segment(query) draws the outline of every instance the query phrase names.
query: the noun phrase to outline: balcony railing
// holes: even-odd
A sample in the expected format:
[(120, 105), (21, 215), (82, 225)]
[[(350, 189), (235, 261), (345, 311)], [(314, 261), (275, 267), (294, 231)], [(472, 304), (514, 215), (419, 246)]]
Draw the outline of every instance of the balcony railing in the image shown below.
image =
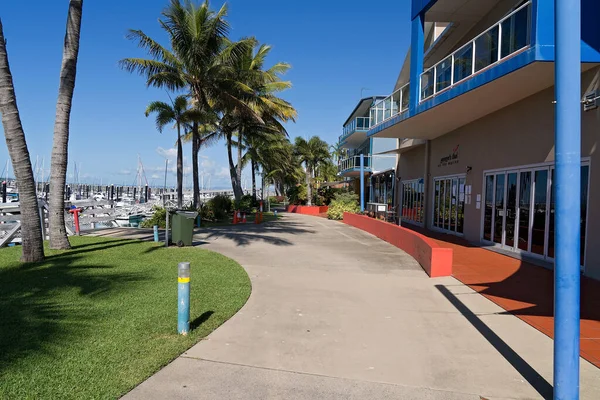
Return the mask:
[[(338, 172), (341, 173), (348, 170), (359, 169), (360, 167), (360, 156), (358, 155), (356, 156), (351, 156), (347, 158), (341, 160), (338, 168)], [(364, 155), (364, 166), (365, 170), (370, 170), (371, 166), (371, 156)]]
[(530, 45), (530, 38), (531, 2), (527, 2), (509, 14), (497, 23), (441, 61), (421, 74), (420, 83), (420, 101), (425, 100), (449, 88), (463, 80), (511, 55), (516, 52)]
[(343, 127), (343, 132), (339, 139), (340, 142), (350, 136), (354, 133), (358, 131), (363, 131), (365, 132), (369, 130), (370, 126), (370, 117), (357, 117), (351, 121)]
[(370, 110), (371, 127), (378, 125), (394, 116), (407, 110), (408, 110), (410, 96), (409, 91), (409, 84), (407, 84), (394, 92), (389, 96), (373, 105)]

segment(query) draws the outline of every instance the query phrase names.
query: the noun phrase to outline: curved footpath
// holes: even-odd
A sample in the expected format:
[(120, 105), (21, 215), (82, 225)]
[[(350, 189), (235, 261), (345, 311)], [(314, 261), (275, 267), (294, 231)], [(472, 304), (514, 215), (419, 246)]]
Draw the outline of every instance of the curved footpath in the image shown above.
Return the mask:
[[(247, 271), (253, 283), (252, 295), (241, 311), (209, 336), (128, 394), (125, 399), (450, 399), (545, 398), (552, 394), (552, 340), (452, 278), (430, 279), (410, 256), (373, 236), (343, 224), (315, 217), (286, 214), (284, 220), (269, 224), (214, 228), (194, 236), (199, 246), (219, 252), (238, 261)], [(600, 370), (582, 359), (581, 398), (600, 399)]]

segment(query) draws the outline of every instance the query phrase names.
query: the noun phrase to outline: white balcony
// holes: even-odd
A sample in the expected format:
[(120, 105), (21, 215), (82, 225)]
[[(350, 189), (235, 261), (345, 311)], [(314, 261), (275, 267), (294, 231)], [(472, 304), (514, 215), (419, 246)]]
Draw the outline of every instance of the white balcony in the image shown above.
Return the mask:
[(385, 99), (381, 100), (371, 107), (370, 112), (371, 128), (372, 128), (382, 123), (400, 113), (408, 111), (410, 96), (410, 85), (407, 83), (387, 97)]

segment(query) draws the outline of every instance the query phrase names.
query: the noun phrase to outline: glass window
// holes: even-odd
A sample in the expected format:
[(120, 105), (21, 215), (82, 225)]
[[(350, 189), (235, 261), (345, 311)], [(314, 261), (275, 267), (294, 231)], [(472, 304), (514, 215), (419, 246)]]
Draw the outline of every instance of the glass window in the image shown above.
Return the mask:
[(534, 175), (534, 188), (533, 211), (533, 221), (531, 237), (531, 252), (542, 255), (544, 254), (545, 237), (546, 229), (546, 207), (547, 199), (548, 177), (548, 170), (537, 170)]
[(431, 69), (421, 75), (421, 99), (424, 99), (429, 97), (433, 95), (434, 94), (433, 79), (433, 70)]
[(491, 242), (492, 220), (493, 211), (494, 181), (494, 175), (486, 175), (485, 192), (485, 203), (484, 222), (484, 226), (483, 239)]
[(384, 120), (385, 120), (391, 117), (391, 106), (392, 102), (391, 101), (391, 97), (389, 97), (385, 99), (383, 103), (384, 107)]
[(505, 181), (505, 177), (504, 173), (496, 175), (496, 185), (494, 215), (494, 232), (493, 241), (500, 244), (502, 243), (503, 230), (504, 214), (504, 197)]
[(457, 219), (457, 233), (463, 233), (464, 227), (464, 216), (465, 194), (465, 178), (459, 178), (459, 196), (458, 200)]
[(399, 112), (400, 108), (400, 99), (401, 93), (399, 90), (392, 94), (391, 103), (391, 116), (395, 115)]
[(454, 82), (457, 82), (471, 75), (472, 73), (473, 51), (473, 47), (472, 43), (460, 50), (455, 54), (454, 61)]
[(480, 36), (475, 41), (475, 71), (478, 71), (498, 61), (498, 38), (499, 28), (496, 26)]
[(452, 57), (448, 57), (448, 58), (439, 63), (435, 68), (436, 80), (436, 86), (435, 91), (436, 93), (452, 85), (451, 79), (452, 77)]
[(433, 216), (433, 220), (432, 222), (433, 226), (438, 227), (439, 204), (440, 188), (440, 182), (436, 180), (435, 185), (434, 208)]
[(520, 178), (519, 199), (519, 221), (518, 244), (518, 248), (525, 251), (528, 251), (529, 239), (529, 227), (531, 203), (531, 174), (530, 170), (525, 172), (521, 172)]
[(529, 14), (530, 6), (527, 6), (516, 13), (501, 23), (502, 29), (501, 58), (503, 58), (524, 47), (529, 44)]
[(410, 95), (410, 90), (409, 85), (407, 85), (401, 89), (402, 95), (402, 106), (401, 110), (403, 111), (407, 109), (408, 109), (409, 105)]
[(509, 173), (507, 176), (507, 195), (506, 204), (505, 241), (505, 245), (509, 247), (514, 247), (515, 227), (516, 218), (517, 190), (517, 173)]

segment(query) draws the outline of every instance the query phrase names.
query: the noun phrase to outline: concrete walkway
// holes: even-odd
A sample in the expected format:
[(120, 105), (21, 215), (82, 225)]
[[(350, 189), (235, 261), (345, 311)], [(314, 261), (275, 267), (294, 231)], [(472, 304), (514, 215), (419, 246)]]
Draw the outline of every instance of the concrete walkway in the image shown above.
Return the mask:
[[(400, 250), (366, 233), (339, 223), (314, 217), (285, 214), (284, 221), (258, 226), (214, 228), (195, 236), (198, 245), (224, 254), (240, 262), (249, 273), (253, 286), (252, 296), (242, 310), (208, 337), (128, 394), (125, 399), (451, 399), (549, 398), (552, 392), (552, 340), (453, 278), (429, 279), (414, 260)], [(600, 399), (600, 370), (582, 359), (581, 396), (585, 399)], [(134, 230), (119, 230), (109, 234), (121, 236), (138, 235)]]

